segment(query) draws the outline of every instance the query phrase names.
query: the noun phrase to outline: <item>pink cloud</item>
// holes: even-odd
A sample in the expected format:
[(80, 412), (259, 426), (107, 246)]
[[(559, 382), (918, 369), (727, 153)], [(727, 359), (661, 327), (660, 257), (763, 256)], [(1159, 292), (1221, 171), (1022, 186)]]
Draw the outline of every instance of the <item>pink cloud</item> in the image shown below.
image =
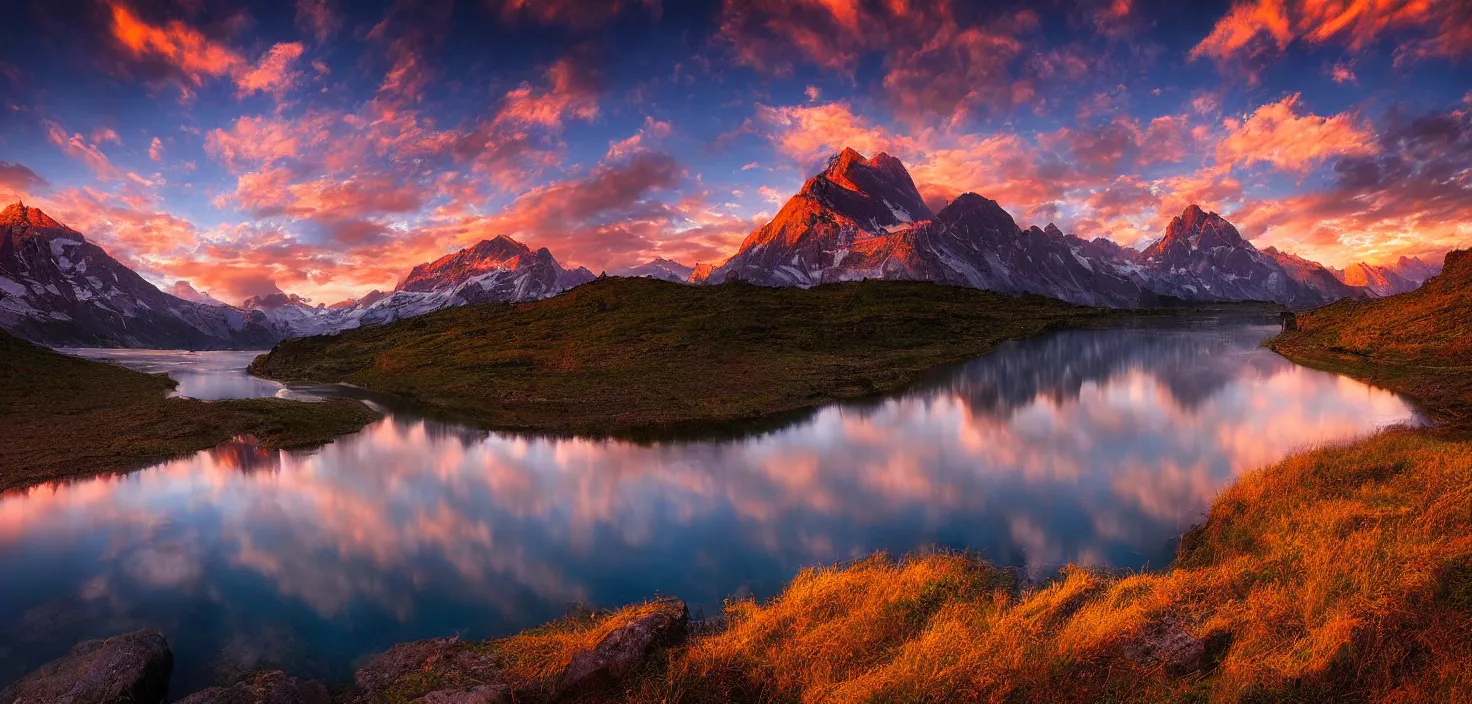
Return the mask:
[(1472, 52), (1472, 5), (1454, 1), (1413, 0), (1240, 0), (1214, 25), (1212, 32), (1194, 47), (1189, 54), (1191, 59), (1209, 58), (1223, 65), (1235, 63), (1260, 63), (1281, 53), (1297, 40), (1317, 44), (1335, 43), (1358, 53), (1392, 33), (1409, 30), (1418, 33), (1418, 37), (1396, 48), (1397, 62), (1431, 57), (1454, 58)]
[(210, 78), (227, 78), (235, 83), (241, 97), (256, 92), (265, 92), (278, 95), (291, 87), (297, 76), (290, 67), (302, 54), (302, 45), (295, 43), (277, 44), (254, 64), (226, 44), (209, 38), (198, 30), (178, 20), (159, 25), (148, 23), (121, 2), (111, 2), (111, 35), (127, 56), (137, 61), (156, 63), (166, 68), (186, 97)]
[(1223, 122), (1229, 134), (1215, 147), (1218, 162), (1248, 166), (1258, 163), (1267, 163), (1282, 171), (1301, 174), (1331, 158), (1372, 154), (1376, 149), (1373, 134), (1368, 128), (1359, 124), (1355, 116), (1346, 114), (1324, 117), (1312, 114), (1298, 115), (1299, 94), (1295, 93), (1277, 102), (1261, 106), (1245, 120), (1229, 118)]
[[(49, 140), (61, 148), (66, 154), (85, 163), (98, 177), (109, 180), (116, 180), (122, 178), (122, 172), (113, 165), (95, 141), (90, 141), (80, 133), (68, 134), (67, 130), (57, 123), (48, 120), (43, 122)], [(114, 142), (117, 135), (108, 129), (103, 137), (111, 136)]]

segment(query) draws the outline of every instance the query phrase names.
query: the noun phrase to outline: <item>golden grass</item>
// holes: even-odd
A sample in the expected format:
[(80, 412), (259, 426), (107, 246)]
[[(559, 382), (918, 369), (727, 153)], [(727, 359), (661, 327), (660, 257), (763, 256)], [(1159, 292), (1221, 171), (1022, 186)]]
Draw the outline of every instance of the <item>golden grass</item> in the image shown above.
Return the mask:
[[(1355, 443), (1310, 451), (1249, 474), (1215, 501), (1207, 521), (1183, 540), (1176, 567), (1165, 572), (1121, 575), (1070, 567), (1044, 585), (1019, 585), (1016, 575), (960, 553), (920, 554), (896, 561), (881, 555), (846, 565), (805, 570), (770, 601), (734, 600), (725, 607), (726, 628), (666, 652), (618, 697), (644, 702), (1087, 702), (1472, 701), (1472, 444), (1465, 435), (1399, 428)], [(609, 616), (572, 618), (493, 644), (506, 660), (510, 681), (520, 690), (550, 691), (575, 652), (595, 646), (613, 627), (639, 615), (640, 604)]]

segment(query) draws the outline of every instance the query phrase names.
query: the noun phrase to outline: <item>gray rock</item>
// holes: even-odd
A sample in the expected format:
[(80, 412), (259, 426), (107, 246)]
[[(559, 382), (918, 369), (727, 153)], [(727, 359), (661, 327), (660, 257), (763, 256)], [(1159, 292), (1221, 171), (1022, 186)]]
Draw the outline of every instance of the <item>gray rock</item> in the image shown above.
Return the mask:
[(685, 602), (674, 598), (664, 598), (654, 603), (652, 612), (619, 627), (607, 635), (593, 650), (577, 654), (564, 674), (559, 687), (559, 695), (603, 688), (637, 670), (653, 649), (678, 644), (688, 633), (689, 615)]
[(243, 681), (227, 687), (215, 687), (194, 694), (182, 700), (176, 704), (330, 704), (330, 696), (325, 686), (319, 682), (288, 677), (281, 671), (275, 670), (256, 675), (253, 679)]
[(167, 694), (168, 681), (173, 669), (173, 656), (166, 640), (156, 631), (141, 630), (101, 640), (86, 641), (77, 645), (67, 654), (46, 664), (0, 692), (0, 704), (155, 704), (163, 701)]
[(1163, 614), (1152, 619), (1141, 631), (1138, 637), (1121, 650), (1125, 655), (1138, 663), (1163, 669), (1166, 674), (1172, 677), (1178, 677), (1209, 668), (1221, 651), (1229, 644), (1230, 638), (1226, 632), (1212, 632), (1201, 638), (1189, 633), (1181, 619), (1172, 614)]
[[(409, 700), (426, 704), (484, 704), (507, 701), (507, 690), (499, 667), (491, 654), (471, 643), (463, 643), (456, 637), (423, 640), (397, 645), (387, 651), (374, 656), (354, 675), (359, 694), (352, 701), (361, 703), (378, 702), (392, 698), (401, 702), (407, 697), (418, 697)], [(424, 673), (433, 673), (433, 678), (423, 678)]]

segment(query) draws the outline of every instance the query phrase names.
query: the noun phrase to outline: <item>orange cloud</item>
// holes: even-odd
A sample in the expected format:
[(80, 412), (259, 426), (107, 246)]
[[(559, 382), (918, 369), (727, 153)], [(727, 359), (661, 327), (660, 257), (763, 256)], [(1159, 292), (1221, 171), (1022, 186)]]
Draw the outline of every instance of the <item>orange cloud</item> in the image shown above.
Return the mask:
[(1464, 247), (1472, 240), (1472, 185), (1465, 179), (1447, 175), (1463, 173), (1472, 161), (1472, 111), (1462, 110), (1410, 118), (1393, 114), (1367, 152), (1339, 159), (1332, 168), (1333, 184), (1326, 190), (1274, 199), (1251, 199), (1233, 217), (1245, 233), (1261, 236), (1261, 241), (1335, 267), (1358, 261), (1386, 264), (1403, 255), (1437, 258), (1448, 249)]
[(1316, 44), (1335, 42), (1354, 52), (1362, 50), (1391, 33), (1407, 30), (1419, 30), (1422, 36), (1397, 47), (1397, 61), (1430, 57), (1457, 57), (1472, 52), (1472, 5), (1454, 0), (1244, 0), (1236, 3), (1214, 27), (1211, 33), (1193, 48), (1189, 55), (1191, 59), (1209, 58), (1223, 64), (1235, 61), (1261, 61), (1283, 51), (1297, 39)]
[[(49, 140), (61, 148), (67, 154), (82, 161), (101, 179), (116, 180), (122, 178), (122, 172), (114, 166), (98, 146), (96, 138), (90, 141), (80, 133), (68, 134), (67, 130), (57, 123), (48, 120), (43, 122)], [(112, 133), (113, 141), (117, 140), (116, 135)]]
[(918, 123), (935, 115), (956, 125), (978, 109), (1004, 108), (1032, 99), (1035, 89), (1018, 61), (1028, 44), (1021, 38), (1039, 29), (1039, 17), (1028, 9), (1011, 13), (987, 13), (983, 22), (961, 21), (977, 15), (954, 7), (952, 0), (920, 0), (913, 2), (860, 3), (853, 0), (725, 0), (719, 37), (733, 48), (738, 63), (782, 75), (792, 74), (795, 58), (850, 77), (866, 54), (883, 53), (885, 73), (883, 84), (899, 114)]
[(584, 48), (557, 59), (546, 71), (547, 87), (535, 87), (527, 81), (505, 95), (498, 120), (560, 129), (565, 119), (572, 118), (590, 122), (598, 116), (599, 107), (598, 103), (602, 88), (594, 57)]
[(209, 78), (226, 77), (236, 83), (241, 97), (256, 92), (265, 92), (279, 95), (293, 85), (298, 75), (290, 70), (292, 64), (301, 56), (303, 49), (299, 43), (276, 44), (255, 65), (224, 43), (210, 39), (198, 30), (176, 19), (163, 25), (153, 25), (143, 20), (124, 4), (110, 3), (112, 21), (111, 34), (127, 55), (138, 61), (156, 62), (166, 67), (187, 96)]
[(1216, 158), (1220, 163), (1248, 166), (1258, 163), (1267, 163), (1282, 171), (1301, 174), (1331, 158), (1372, 154), (1376, 149), (1372, 131), (1358, 124), (1354, 116), (1347, 114), (1324, 117), (1311, 114), (1299, 116), (1297, 110), (1300, 94), (1296, 93), (1277, 102), (1262, 106), (1244, 121), (1229, 117), (1223, 124), (1230, 133), (1216, 146)]
[(277, 43), (260, 61), (257, 65), (238, 74), (235, 78), (239, 95), (244, 96), (259, 92), (279, 96), (294, 86), (301, 79), (301, 73), (293, 70), (292, 67), (305, 51), (301, 43)]

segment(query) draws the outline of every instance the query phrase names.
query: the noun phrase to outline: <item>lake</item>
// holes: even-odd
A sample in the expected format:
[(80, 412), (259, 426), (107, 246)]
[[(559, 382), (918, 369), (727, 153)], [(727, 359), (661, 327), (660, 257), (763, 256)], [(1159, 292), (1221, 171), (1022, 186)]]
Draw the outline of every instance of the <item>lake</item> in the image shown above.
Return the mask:
[[(1299, 367), (1259, 346), (1277, 327), (1255, 321), (1220, 319), (1061, 332), (1010, 344), (969, 363), (936, 372), (903, 395), (824, 408), (776, 429), (649, 444), (492, 433), (398, 408), (381, 422), (310, 453), (265, 451), (247, 438), (130, 474), (0, 494), (0, 685), (85, 640), (149, 626), (165, 633), (177, 654), (171, 694), (184, 695), (245, 669), (269, 666), (334, 683), (348, 681), (356, 662), (397, 642), (454, 633), (477, 639), (505, 635), (563, 615), (575, 604), (613, 606), (662, 594), (682, 596), (696, 614), (715, 615), (727, 596), (769, 597), (803, 567), (846, 561), (878, 550), (965, 549), (1043, 577), (1067, 563), (1124, 568), (1165, 567), (1179, 535), (1200, 519), (1213, 496), (1238, 475), (1306, 447), (1360, 436), (1390, 424), (1419, 422), (1400, 397), (1340, 376)], [(243, 373), (253, 354), (73, 349), (76, 354), (175, 376), (180, 394), (208, 399), (259, 396), (301, 398), (362, 393), (335, 387), (284, 387)]]

